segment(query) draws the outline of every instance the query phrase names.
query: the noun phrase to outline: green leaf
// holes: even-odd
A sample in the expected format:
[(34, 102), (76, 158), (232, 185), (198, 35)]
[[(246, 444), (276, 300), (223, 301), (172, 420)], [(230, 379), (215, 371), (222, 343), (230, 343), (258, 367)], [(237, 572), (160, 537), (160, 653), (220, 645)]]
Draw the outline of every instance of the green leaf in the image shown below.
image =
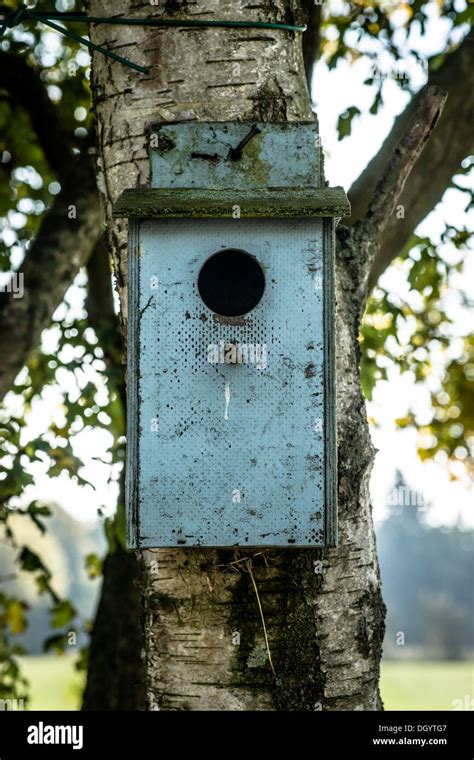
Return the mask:
[(27, 606), (24, 602), (18, 599), (12, 599), (8, 604), (2, 616), (2, 621), (9, 627), (10, 631), (13, 635), (16, 635), (24, 632), (27, 626), (26, 614)]
[(85, 556), (85, 565), (87, 573), (89, 578), (92, 579), (96, 578), (100, 576), (102, 572), (102, 561), (98, 555), (92, 553)]
[(43, 646), (43, 651), (46, 653), (50, 651), (56, 652), (56, 654), (63, 654), (68, 642), (68, 638), (67, 634), (56, 634), (49, 637), (44, 641)]
[(374, 100), (369, 110), (369, 114), (375, 115), (378, 113), (379, 109), (383, 103), (382, 93), (380, 89), (376, 95)]
[(18, 559), (21, 569), (28, 572), (45, 571), (49, 574), (45, 566), (40, 558), (36, 553), (32, 552), (29, 548), (25, 546), (22, 550), (20, 554)]
[(361, 111), (356, 106), (352, 106), (339, 116), (337, 124), (338, 138), (339, 141), (343, 139), (351, 134), (352, 125), (352, 121), (355, 116), (360, 115)]
[(51, 623), (52, 627), (57, 628), (68, 625), (75, 616), (77, 614), (75, 609), (69, 600), (61, 600), (51, 608)]

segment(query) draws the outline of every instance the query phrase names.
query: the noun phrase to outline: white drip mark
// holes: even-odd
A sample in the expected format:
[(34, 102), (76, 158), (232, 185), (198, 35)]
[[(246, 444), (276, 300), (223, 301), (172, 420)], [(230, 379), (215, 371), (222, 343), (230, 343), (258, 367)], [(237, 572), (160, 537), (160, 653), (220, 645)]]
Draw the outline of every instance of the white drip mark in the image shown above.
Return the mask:
[(228, 420), (229, 418), (228, 412), (231, 394), (230, 393), (230, 384), (226, 382), (224, 392), (225, 405), (224, 416), (224, 420)]

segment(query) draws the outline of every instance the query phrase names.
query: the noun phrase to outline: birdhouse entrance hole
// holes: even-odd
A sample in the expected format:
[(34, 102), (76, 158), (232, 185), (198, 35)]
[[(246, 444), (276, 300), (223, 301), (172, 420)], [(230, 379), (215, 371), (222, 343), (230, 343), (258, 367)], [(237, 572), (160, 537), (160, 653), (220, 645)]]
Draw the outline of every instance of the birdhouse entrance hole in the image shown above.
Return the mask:
[(220, 316), (233, 317), (241, 316), (248, 313), (257, 306), (263, 295), (265, 287), (265, 277), (261, 266), (253, 256), (242, 250), (229, 248), (219, 251), (211, 256), (204, 264), (200, 271), (198, 278), (198, 288), (200, 296), (209, 309)]

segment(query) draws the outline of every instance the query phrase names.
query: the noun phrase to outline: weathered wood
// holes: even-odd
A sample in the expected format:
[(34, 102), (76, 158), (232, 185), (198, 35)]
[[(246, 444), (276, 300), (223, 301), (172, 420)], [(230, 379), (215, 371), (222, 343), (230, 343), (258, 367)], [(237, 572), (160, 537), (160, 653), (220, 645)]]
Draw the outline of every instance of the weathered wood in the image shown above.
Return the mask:
[(256, 193), (267, 188), (289, 187), (295, 189), (319, 188), (324, 186), (323, 161), (317, 118), (305, 122), (266, 123), (258, 121), (246, 122), (239, 121), (225, 122), (190, 122), (153, 125), (150, 130), (151, 176), (150, 187), (225, 189), (235, 188), (241, 191)]
[[(270, 547), (335, 546), (336, 540), (335, 391), (334, 366), (334, 212), (342, 214), (349, 204), (342, 188), (326, 189), (321, 171), (317, 122), (301, 124), (189, 123), (155, 126), (150, 144), (151, 187), (125, 192), (115, 205), (115, 214), (127, 210), (131, 218), (129, 246), (129, 318), (127, 501), (129, 545), (135, 548), (187, 546), (218, 547)], [(220, 281), (211, 280), (209, 303), (196, 285), (217, 251), (236, 270), (219, 269)], [(239, 271), (239, 262), (258, 273), (261, 290), (257, 292), (249, 270)]]
[(235, 218), (237, 206), (239, 216), (245, 218), (283, 218), (324, 217), (341, 218), (349, 213), (350, 207), (347, 197), (342, 187), (305, 190), (282, 189), (254, 191), (250, 192), (238, 190), (174, 189), (141, 188), (125, 190), (113, 206), (114, 217), (153, 218)]

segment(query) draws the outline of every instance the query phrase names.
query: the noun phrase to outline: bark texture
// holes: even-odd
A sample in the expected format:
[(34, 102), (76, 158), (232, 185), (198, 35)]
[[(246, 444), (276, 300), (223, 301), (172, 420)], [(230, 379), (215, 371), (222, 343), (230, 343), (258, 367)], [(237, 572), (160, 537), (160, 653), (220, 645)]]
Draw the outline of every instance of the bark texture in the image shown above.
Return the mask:
[[(368, 490), (373, 455), (358, 375), (358, 326), (365, 295), (368, 272), (367, 251), (341, 245), (337, 259), (337, 347), (339, 446), (339, 548), (330, 550), (291, 550), (256, 553), (249, 567), (239, 552), (180, 549), (145, 551), (140, 556), (146, 648), (148, 707), (165, 710), (375, 710), (381, 708), (378, 683), (384, 616)], [(112, 220), (109, 206), (124, 189), (148, 182), (147, 126), (152, 122), (174, 120), (239, 120), (288, 121), (311, 118), (299, 34), (261, 30), (235, 30), (156, 29), (92, 26), (92, 39), (153, 68), (145, 78), (99, 55), (94, 55), (93, 84), (106, 212), (125, 321), (127, 259), (125, 222)], [(292, 0), (273, 0), (248, 5), (243, 1), (162, 2), (156, 5), (126, 0), (113, 4), (116, 14), (287, 21), (300, 20), (301, 4)], [(275, 672), (270, 667), (253, 579), (258, 589)], [(97, 15), (110, 13), (110, 5), (103, 0), (91, 0), (90, 11)], [(323, 573), (315, 573), (315, 561), (323, 561)]]

